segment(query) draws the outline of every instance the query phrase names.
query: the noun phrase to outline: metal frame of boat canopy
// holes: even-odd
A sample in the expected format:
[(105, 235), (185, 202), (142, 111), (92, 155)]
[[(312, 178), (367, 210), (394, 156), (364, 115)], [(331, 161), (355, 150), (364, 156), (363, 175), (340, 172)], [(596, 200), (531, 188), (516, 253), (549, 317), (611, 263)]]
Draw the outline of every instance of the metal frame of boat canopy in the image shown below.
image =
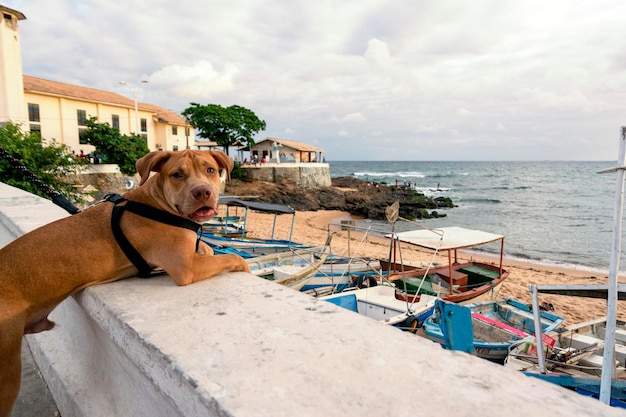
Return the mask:
[(454, 251), (454, 263), (458, 263), (458, 249), (462, 249), (479, 246), (499, 241), (501, 240), (499, 262), (499, 274), (502, 275), (503, 270), (504, 240), (505, 236), (482, 231), (458, 227), (446, 227), (437, 229), (422, 229), (396, 233), (386, 235), (385, 237), (416, 246), (437, 251), (444, 250), (448, 252), (448, 264), (450, 272), (450, 276), (452, 276), (452, 251)]
[(295, 210), (289, 206), (285, 205), (259, 202), (247, 201), (239, 199), (235, 197), (225, 196), (220, 196), (219, 203), (225, 205), (227, 209), (226, 216), (228, 217), (230, 207), (243, 207), (245, 211), (243, 226), (243, 230), (246, 231), (248, 209), (253, 210), (258, 212), (274, 214), (271, 239), (274, 239), (277, 216), (285, 214), (292, 214), (292, 219), (289, 237), (290, 242), (292, 239), (293, 231), (295, 223)]

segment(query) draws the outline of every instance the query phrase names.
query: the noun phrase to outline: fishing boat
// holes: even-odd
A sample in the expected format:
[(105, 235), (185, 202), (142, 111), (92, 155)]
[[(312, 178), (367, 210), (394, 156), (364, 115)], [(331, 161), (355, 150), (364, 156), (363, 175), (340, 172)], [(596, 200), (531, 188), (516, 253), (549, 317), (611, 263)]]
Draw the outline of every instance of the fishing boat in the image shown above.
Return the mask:
[[(244, 215), (238, 215), (237, 231), (230, 234), (224, 233), (219, 228), (219, 224), (211, 233), (209, 224), (205, 224), (201, 233), (201, 240), (211, 246), (216, 254), (233, 253), (239, 254), (246, 258), (277, 253), (291, 250), (289, 249), (312, 247), (292, 240), (293, 231), (295, 220), (295, 209), (285, 205), (247, 201), (227, 196), (220, 196), (220, 204), (228, 208), (235, 207), (244, 209)], [(266, 238), (247, 238), (247, 218), (249, 210), (275, 215), (271, 235)], [(291, 216), (291, 228), (287, 239), (276, 239), (275, 233), (277, 217), (285, 214)], [(227, 212), (225, 218), (233, 217)]]
[[(535, 329), (534, 313), (531, 307), (513, 298), (501, 298), (499, 299), (473, 303), (464, 306), (439, 300), (435, 308), (435, 313), (426, 320), (422, 329), (425, 337), (438, 343), (447, 349), (467, 351), (479, 357), (503, 364), (507, 356), (512, 343), (525, 338), (534, 333)], [(564, 317), (545, 311), (540, 311), (540, 323), (543, 331), (552, 331), (563, 323)], [(463, 346), (463, 340), (468, 342)]]
[(246, 260), (253, 274), (299, 291), (311, 278), (311, 277), (324, 263), (329, 255), (328, 241), (326, 245), (315, 247), (303, 248), (254, 257), (246, 259)]
[(435, 303), (436, 297), (426, 295), (415, 302), (402, 301), (395, 298), (395, 288), (390, 285), (378, 285), (374, 287), (350, 290), (318, 298), (359, 314), (406, 331), (414, 332), (420, 327), (426, 318), (432, 314)]
[[(600, 391), (603, 358), (606, 334), (606, 317), (561, 328), (551, 332), (544, 333), (541, 337), (543, 344), (542, 350), (545, 367), (543, 373), (540, 367), (536, 340), (535, 335), (524, 339), (511, 346), (505, 365), (512, 369), (524, 372), (524, 374), (557, 384), (588, 396), (598, 398)], [(615, 375), (611, 383), (611, 406), (626, 407), (626, 322), (618, 320), (615, 327), (614, 364)]]
[(211, 246), (216, 254), (244, 252), (244, 257), (252, 257), (288, 251), (294, 249), (306, 248), (311, 246), (290, 240), (280, 239), (265, 239), (243, 238), (223, 236), (204, 232), (201, 235), (201, 240)]
[(245, 237), (245, 229), (243, 219), (241, 216), (231, 216), (227, 215), (225, 216), (215, 216), (208, 221), (202, 224), (202, 231), (206, 233), (213, 234), (220, 236), (236, 237), (241, 238)]
[(340, 292), (350, 288), (356, 287), (361, 288), (368, 286), (374, 286), (383, 281), (382, 277), (379, 260), (374, 258), (342, 256), (331, 254), (326, 261), (304, 286), (301, 291), (305, 292), (314, 296), (326, 295), (331, 293)]
[[(418, 299), (422, 294), (435, 295), (447, 301), (462, 304), (494, 299), (500, 287), (509, 276), (510, 272), (503, 268), (504, 239), (503, 235), (458, 227), (446, 227), (438, 229), (420, 229), (394, 233), (385, 236), (392, 240), (392, 249), (389, 260), (380, 261), (383, 271), (387, 271), (389, 279), (398, 289), (398, 298), (408, 300)], [(431, 250), (435, 254), (443, 251), (447, 252), (447, 264), (420, 266), (398, 260), (399, 242)], [(476, 261), (458, 262), (458, 250), (473, 248), (483, 245), (499, 243), (499, 263), (492, 263)]]

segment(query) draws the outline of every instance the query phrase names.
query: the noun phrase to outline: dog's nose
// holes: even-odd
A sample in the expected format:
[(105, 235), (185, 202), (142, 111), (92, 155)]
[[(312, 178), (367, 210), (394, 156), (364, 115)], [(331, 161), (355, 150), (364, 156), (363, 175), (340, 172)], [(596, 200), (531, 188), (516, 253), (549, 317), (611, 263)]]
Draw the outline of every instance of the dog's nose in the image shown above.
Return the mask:
[(207, 185), (203, 185), (201, 186), (197, 186), (192, 189), (192, 193), (193, 197), (197, 200), (201, 200), (203, 199), (210, 198), (212, 194), (210, 187), (206, 186)]

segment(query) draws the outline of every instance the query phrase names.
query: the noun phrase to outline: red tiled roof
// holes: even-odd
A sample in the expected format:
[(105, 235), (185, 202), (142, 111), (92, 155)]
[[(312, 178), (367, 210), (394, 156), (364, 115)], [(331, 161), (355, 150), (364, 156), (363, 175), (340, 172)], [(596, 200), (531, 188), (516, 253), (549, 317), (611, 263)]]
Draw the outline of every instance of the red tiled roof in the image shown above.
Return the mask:
[(258, 144), (265, 141), (269, 141), (276, 142), (280, 144), (284, 145), (299, 151), (308, 152), (325, 152), (323, 149), (304, 143), (292, 140), (268, 137), (260, 142), (256, 143)]
[[(25, 92), (44, 94), (73, 98), (85, 101), (102, 103), (105, 104), (134, 108), (134, 100), (128, 98), (116, 93), (85, 87), (47, 80), (26, 75), (24, 75), (23, 80)], [(138, 103), (138, 109), (155, 113), (160, 122), (184, 126), (186, 123), (183, 117), (173, 112), (152, 104), (142, 103)]]

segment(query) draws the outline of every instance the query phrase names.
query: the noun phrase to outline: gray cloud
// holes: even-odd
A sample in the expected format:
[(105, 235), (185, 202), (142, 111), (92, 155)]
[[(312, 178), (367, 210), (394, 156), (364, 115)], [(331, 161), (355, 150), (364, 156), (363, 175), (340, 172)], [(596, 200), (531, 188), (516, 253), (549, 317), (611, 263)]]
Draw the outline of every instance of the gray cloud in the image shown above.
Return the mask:
[(616, 159), (620, 126), (626, 123), (626, 25), (620, 20), (626, 10), (626, 3), (619, 1), (541, 1), (480, 0), (465, 4), (453, 1), (375, 0), (323, 2), (272, 0), (223, 2), (182, 0), (178, 2), (129, 0), (118, 4), (101, 0), (4, 0), (3, 5), (22, 11), (28, 18), (20, 24), (24, 72), (29, 75), (119, 92), (130, 97), (131, 91), (117, 82), (151, 81), (142, 87), (141, 100), (180, 112), (192, 102), (247, 106), (267, 122), (267, 130), (258, 135), (283, 137), (314, 144), (325, 149), (329, 160), (480, 159), (484, 160), (585, 159)]

